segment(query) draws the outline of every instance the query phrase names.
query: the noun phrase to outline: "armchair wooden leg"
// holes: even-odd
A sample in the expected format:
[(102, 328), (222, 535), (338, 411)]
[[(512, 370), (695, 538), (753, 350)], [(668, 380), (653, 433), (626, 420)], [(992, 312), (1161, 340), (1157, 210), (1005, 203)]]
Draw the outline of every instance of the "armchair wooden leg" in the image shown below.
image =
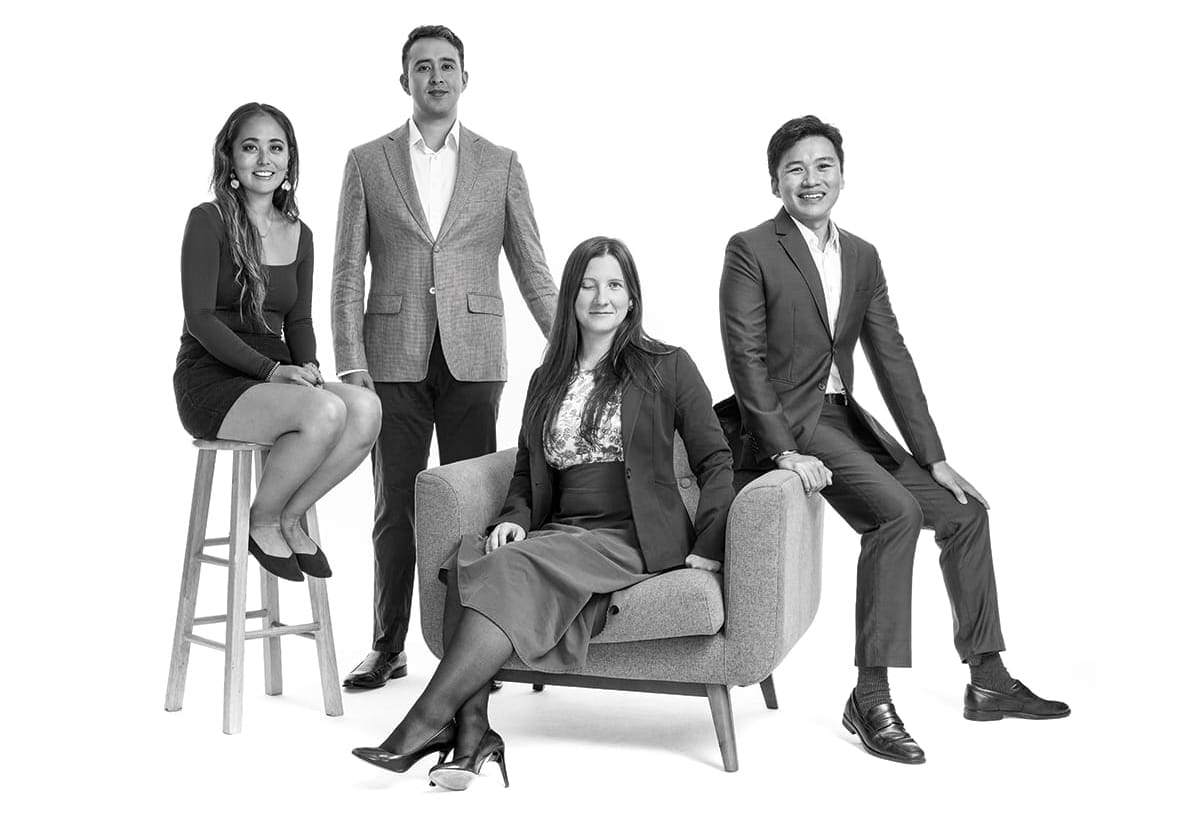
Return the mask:
[(532, 692), (542, 692), (544, 689), (544, 684), (532, 684)]
[(760, 684), (766, 707), (773, 710), (778, 709), (778, 705), (773, 680), (773, 675), (768, 675)]
[(726, 772), (734, 772), (738, 770), (738, 763), (729, 690), (728, 686), (717, 684), (707, 684), (706, 689), (708, 698), (724, 766)]

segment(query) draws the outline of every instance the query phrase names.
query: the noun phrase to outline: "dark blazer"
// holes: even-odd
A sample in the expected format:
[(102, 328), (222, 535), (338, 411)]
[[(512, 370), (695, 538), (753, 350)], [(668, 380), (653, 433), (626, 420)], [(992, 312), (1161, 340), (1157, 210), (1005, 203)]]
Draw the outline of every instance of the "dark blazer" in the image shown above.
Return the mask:
[(875, 246), (840, 228), (842, 272), (842, 294), (835, 335), (831, 330), (820, 277), (803, 236), (784, 208), (773, 219), (732, 237), (727, 246), (720, 290), (721, 327), (728, 369), (742, 417), (744, 449), (738, 468), (765, 465), (772, 455), (792, 448), (804, 453), (819, 418), (831, 365), (836, 361), (853, 409), (894, 457), (904, 455), (904, 449), (853, 399), (854, 375), (853, 350), (860, 340), (884, 399), (914, 457), (924, 466), (945, 458), (914, 364), (900, 334)]
[[(690, 356), (682, 348), (672, 348), (656, 362), (662, 387), (652, 392), (630, 384), (622, 390), (621, 419), (628, 494), (638, 539), (649, 573), (682, 566), (689, 553), (716, 560), (724, 560), (726, 519), (733, 496), (732, 456), (713, 409), (710, 393)], [(516, 462), (506, 501), (494, 525), (508, 521), (534, 531), (548, 522), (553, 501), (551, 471), (544, 456), (543, 433), (546, 416), (544, 411), (524, 422), (520, 432)], [(679, 492), (673, 465), (675, 431), (683, 438), (691, 468), (700, 485), (700, 497), (693, 526)], [(540, 367), (531, 378), (530, 392), (543, 371)]]

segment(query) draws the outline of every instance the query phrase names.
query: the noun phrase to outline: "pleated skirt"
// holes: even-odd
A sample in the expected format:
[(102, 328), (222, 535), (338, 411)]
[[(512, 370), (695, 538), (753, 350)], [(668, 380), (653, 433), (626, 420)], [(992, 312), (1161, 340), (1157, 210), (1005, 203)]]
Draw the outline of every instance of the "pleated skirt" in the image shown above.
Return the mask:
[(629, 502), (623, 462), (576, 465), (556, 473), (555, 502), (550, 521), (520, 541), (505, 545), (490, 554), (484, 554), (484, 536), (465, 535), (442, 569), (456, 568), (459, 601), (490, 619), (506, 633), (520, 659), (535, 670), (558, 673), (583, 669), (591, 636), (602, 628), (610, 594), (649, 577), (637, 540)]

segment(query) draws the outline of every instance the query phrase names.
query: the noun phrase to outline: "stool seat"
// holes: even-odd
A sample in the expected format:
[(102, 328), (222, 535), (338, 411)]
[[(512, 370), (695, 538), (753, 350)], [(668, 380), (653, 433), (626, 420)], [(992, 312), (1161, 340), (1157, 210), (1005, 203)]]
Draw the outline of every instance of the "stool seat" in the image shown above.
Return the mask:
[(263, 445), (251, 442), (245, 442), (215, 439), (193, 439), (193, 445), (201, 450), (228, 451), (265, 451), (271, 449), (271, 445)]
[[(326, 715), (339, 716), (343, 713), (325, 579), (307, 577), (313, 621), (287, 625), (280, 622), (279, 578), (260, 568), (261, 609), (246, 611), (251, 484), (262, 478), (263, 466), (272, 446), (245, 442), (197, 439), (192, 442), (198, 452), (185, 555), (165, 705), (167, 712), (181, 710), (191, 645), (197, 644), (224, 652), (224, 686), (223, 731), (230, 735), (241, 731), (245, 640), (262, 639), (264, 643), (264, 670), (266, 695), (282, 694), (281, 636), (294, 634), (315, 641)], [(207, 538), (207, 524), (217, 452), (233, 453), (230, 523), (228, 537)], [(195, 613), (201, 568), (204, 563), (228, 568), (226, 614), (197, 617)], [(315, 505), (309, 509), (300, 523), (317, 545), (321, 545)], [(225, 634), (223, 642), (194, 634), (195, 625), (224, 624)], [(206, 547), (228, 546), (228, 558), (205, 553)], [(246, 630), (246, 619), (262, 619), (260, 629)]]

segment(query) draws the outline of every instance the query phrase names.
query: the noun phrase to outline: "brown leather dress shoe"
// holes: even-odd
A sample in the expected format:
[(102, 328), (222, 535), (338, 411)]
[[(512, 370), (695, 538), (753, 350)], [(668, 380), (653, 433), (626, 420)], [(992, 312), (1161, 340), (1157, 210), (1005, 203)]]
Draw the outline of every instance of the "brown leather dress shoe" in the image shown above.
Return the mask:
[(925, 762), (924, 751), (907, 732), (892, 703), (885, 703), (874, 706), (863, 715), (860, 710), (853, 690), (844, 710), (842, 722), (846, 729), (859, 737), (864, 747), (870, 754), (883, 759), (910, 764), (920, 764)]
[(980, 721), (993, 721), (1008, 717), (1031, 719), (1052, 719), (1066, 717), (1071, 713), (1067, 703), (1043, 699), (1037, 696), (1019, 681), (1014, 680), (1011, 689), (1007, 692), (994, 691), (971, 684), (967, 684), (964, 696), (964, 717), (969, 720)]
[(373, 650), (361, 663), (344, 678), (343, 686), (347, 688), (370, 689), (383, 687), (389, 679), (402, 677), (407, 674), (407, 658), (403, 651), (391, 653)]

